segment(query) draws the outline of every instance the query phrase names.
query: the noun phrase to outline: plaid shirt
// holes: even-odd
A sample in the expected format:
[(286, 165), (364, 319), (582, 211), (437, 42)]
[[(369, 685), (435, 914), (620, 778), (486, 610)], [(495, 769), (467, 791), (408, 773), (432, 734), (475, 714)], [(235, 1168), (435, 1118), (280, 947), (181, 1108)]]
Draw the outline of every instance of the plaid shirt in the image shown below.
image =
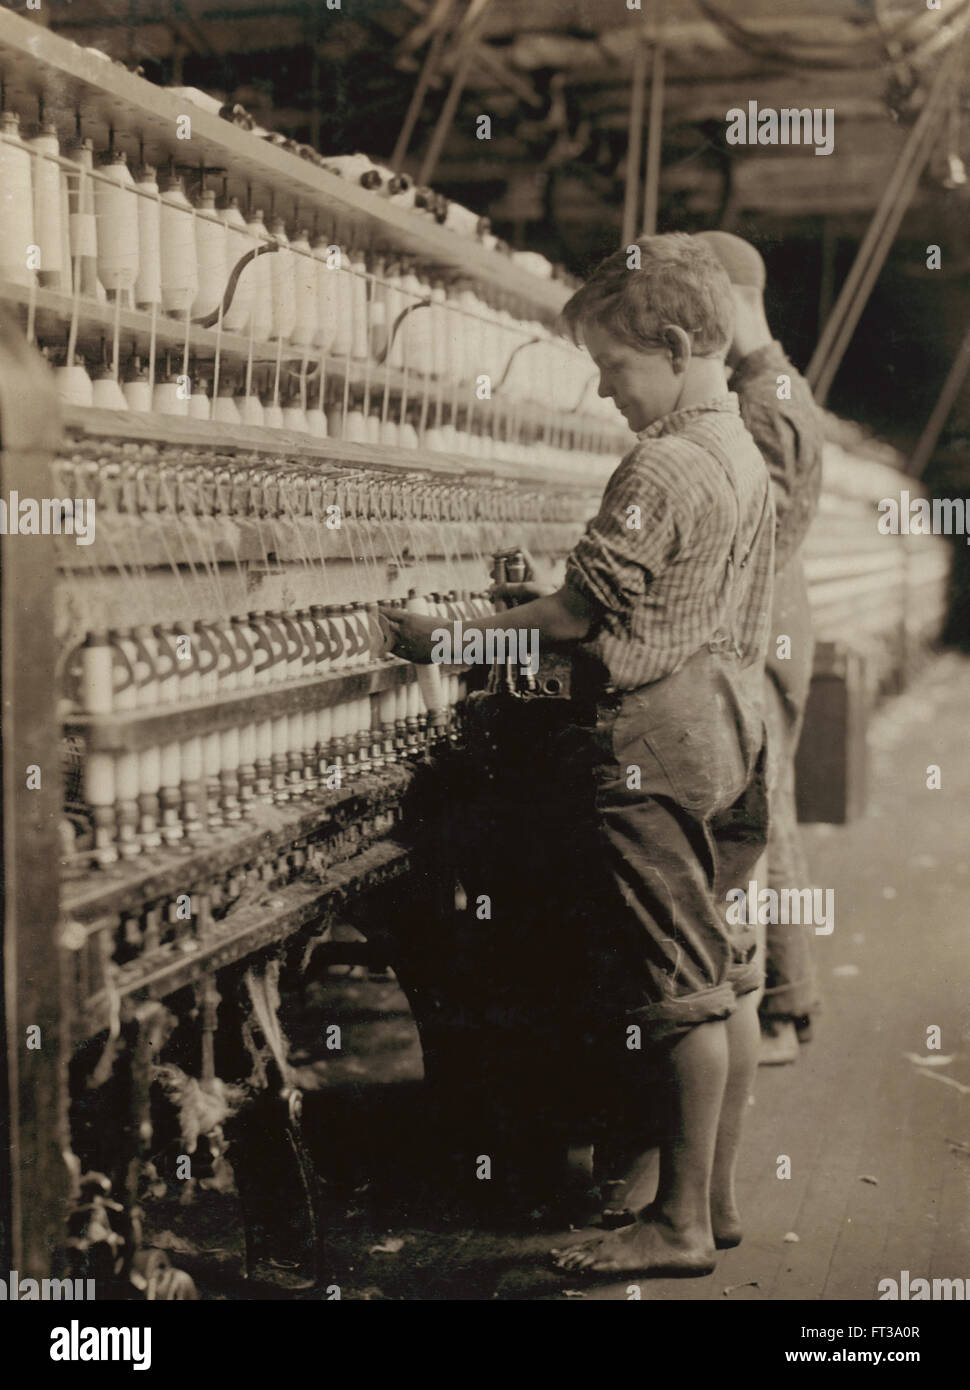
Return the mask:
[(744, 667), (765, 661), (773, 572), (774, 516), (769, 479), (763, 460), (741, 420), (737, 396), (732, 393), (664, 417), (645, 429), (608, 482), (599, 511), (567, 560), (566, 580), (600, 605), (602, 615), (584, 646), (617, 690), (631, 690), (671, 674), (704, 644), (725, 634), (739, 647)]
[[(775, 569), (780, 572), (797, 553), (817, 513), (821, 489), (823, 439), (822, 418), (806, 382), (790, 362), (778, 341), (773, 341), (740, 360), (729, 382), (730, 387), (738, 396), (742, 418), (766, 461), (773, 486), (776, 511)], [(784, 374), (790, 378), (791, 400), (777, 399), (777, 377)]]
[[(771, 478), (776, 512), (775, 545), (775, 578), (766, 668), (782, 695), (791, 733), (796, 729), (808, 696), (813, 668), (813, 640), (811, 608), (800, 548), (818, 510), (822, 479), (823, 420), (805, 380), (795, 369), (776, 340), (740, 360), (728, 384), (738, 395), (742, 418), (764, 458)], [(778, 400), (777, 377), (785, 373), (790, 378), (791, 400)], [(776, 638), (782, 635), (788, 636), (788, 657), (778, 657)]]

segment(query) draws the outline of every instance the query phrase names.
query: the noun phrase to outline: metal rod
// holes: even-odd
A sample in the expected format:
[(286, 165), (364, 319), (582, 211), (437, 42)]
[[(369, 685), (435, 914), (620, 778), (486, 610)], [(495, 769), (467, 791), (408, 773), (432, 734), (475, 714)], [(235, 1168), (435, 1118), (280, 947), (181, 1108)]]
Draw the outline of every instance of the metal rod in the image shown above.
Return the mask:
[(665, 80), (665, 50), (662, 42), (658, 41), (654, 46), (652, 70), (646, 162), (644, 181), (644, 203), (642, 225), (643, 234), (649, 236), (656, 235), (659, 201), (659, 187), (663, 131), (663, 115)]
[(647, 55), (643, 41), (638, 41), (634, 50), (631, 84), (626, 171), (626, 181), (622, 227), (621, 246), (625, 247), (631, 244), (636, 234), (635, 218), (638, 201), (638, 185), (641, 156)]
[(900, 224), (914, 193), (923, 169), (929, 157), (935, 138), (932, 124), (924, 129), (922, 146), (917, 152), (900, 192), (898, 201), (885, 223), (861, 276), (852, 300), (847, 304), (837, 336), (826, 360), (819, 370), (813, 388), (817, 404), (824, 405), (830, 388), (887, 257)]
[(970, 328), (968, 328), (945, 379), (938, 399), (918, 441), (915, 449), (905, 468), (906, 473), (915, 478), (921, 477), (936, 445), (937, 441), (970, 369)]
[(432, 40), (405, 116), (404, 121), (391, 157), (390, 166), (395, 174), (400, 173), (417, 120), (423, 106), (427, 91), (436, 72), (447, 27), (444, 23), (433, 35)]
[(453, 76), (451, 85), (420, 167), (417, 182), (423, 186), (430, 185), (437, 162), (453, 121), (466, 81), (475, 49), (474, 41), (468, 40), (461, 49), (458, 65)]
[(900, 202), (900, 191), (910, 175), (913, 161), (918, 157), (927, 130), (931, 125), (944, 90), (959, 57), (959, 44), (955, 43), (939, 68), (921, 113), (909, 136), (880, 200), (834, 308), (816, 347), (806, 373), (810, 386), (817, 387), (836, 340), (885, 228)]

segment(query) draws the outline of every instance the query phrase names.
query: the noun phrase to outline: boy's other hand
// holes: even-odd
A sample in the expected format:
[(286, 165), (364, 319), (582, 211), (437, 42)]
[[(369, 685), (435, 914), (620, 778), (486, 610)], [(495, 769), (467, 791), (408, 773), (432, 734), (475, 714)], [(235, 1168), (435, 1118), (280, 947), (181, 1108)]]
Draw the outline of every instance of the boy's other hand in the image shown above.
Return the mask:
[(380, 607), (379, 612), (385, 633), (388, 650), (394, 655), (417, 664), (432, 664), (432, 633), (448, 626), (442, 618), (409, 612), (400, 609)]
[(492, 584), (487, 592), (490, 599), (494, 602), (502, 601), (511, 606), (544, 597), (555, 592), (555, 586), (542, 584), (534, 581), (523, 581), (514, 583)]

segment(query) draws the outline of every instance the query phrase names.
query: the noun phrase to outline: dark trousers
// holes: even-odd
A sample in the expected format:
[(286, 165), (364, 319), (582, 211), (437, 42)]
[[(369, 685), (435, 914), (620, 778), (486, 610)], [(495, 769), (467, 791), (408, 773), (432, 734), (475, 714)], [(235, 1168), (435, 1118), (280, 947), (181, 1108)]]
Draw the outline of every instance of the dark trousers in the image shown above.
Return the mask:
[(748, 875), (765, 847), (767, 826), (760, 668), (743, 669), (731, 651), (704, 648), (673, 676), (641, 689), (570, 706), (547, 700), (507, 706), (507, 720), (472, 746), (459, 817), (450, 829), (468, 902), (468, 929), (481, 935), (463, 962), (471, 991), (464, 1035), (472, 1087), (519, 1137), (573, 1129), (614, 1098), (620, 1105), (644, 1070), (644, 1053), (699, 1024), (729, 1017), (740, 994), (760, 988), (753, 928), (727, 923), (727, 891), (747, 887)]

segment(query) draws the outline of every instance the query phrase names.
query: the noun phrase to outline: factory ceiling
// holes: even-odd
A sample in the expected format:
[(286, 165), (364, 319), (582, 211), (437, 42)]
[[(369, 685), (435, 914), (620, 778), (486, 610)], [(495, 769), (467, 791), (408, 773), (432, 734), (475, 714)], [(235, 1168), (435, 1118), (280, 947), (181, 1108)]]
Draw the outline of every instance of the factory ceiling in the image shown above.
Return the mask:
[[(830, 218), (841, 233), (854, 234), (875, 208), (923, 102), (941, 53), (953, 42), (967, 43), (970, 0), (939, 0), (939, 10), (908, 0), (531, 0), (124, 0), (45, 0), (43, 17), (56, 32), (142, 70), (153, 80), (202, 86), (243, 104), (261, 124), (335, 153), (357, 150), (389, 159), (418, 78), (432, 53), (433, 71), (403, 167), (418, 173), (457, 72), (463, 88), (433, 170), (433, 183), (520, 235), (554, 227), (562, 256), (573, 261), (619, 236), (628, 171), (631, 93), (638, 73), (645, 71), (643, 126), (648, 124), (654, 46), (664, 46), (658, 226), (704, 226)], [(970, 157), (960, 119), (970, 101), (970, 77), (941, 122), (939, 144), (913, 200), (912, 231), (921, 235), (921, 209), (965, 221), (968, 197), (955, 156)], [(731, 144), (727, 112), (758, 110), (830, 110), (834, 159), (802, 144)], [(489, 139), (480, 138), (480, 115), (490, 119)]]

